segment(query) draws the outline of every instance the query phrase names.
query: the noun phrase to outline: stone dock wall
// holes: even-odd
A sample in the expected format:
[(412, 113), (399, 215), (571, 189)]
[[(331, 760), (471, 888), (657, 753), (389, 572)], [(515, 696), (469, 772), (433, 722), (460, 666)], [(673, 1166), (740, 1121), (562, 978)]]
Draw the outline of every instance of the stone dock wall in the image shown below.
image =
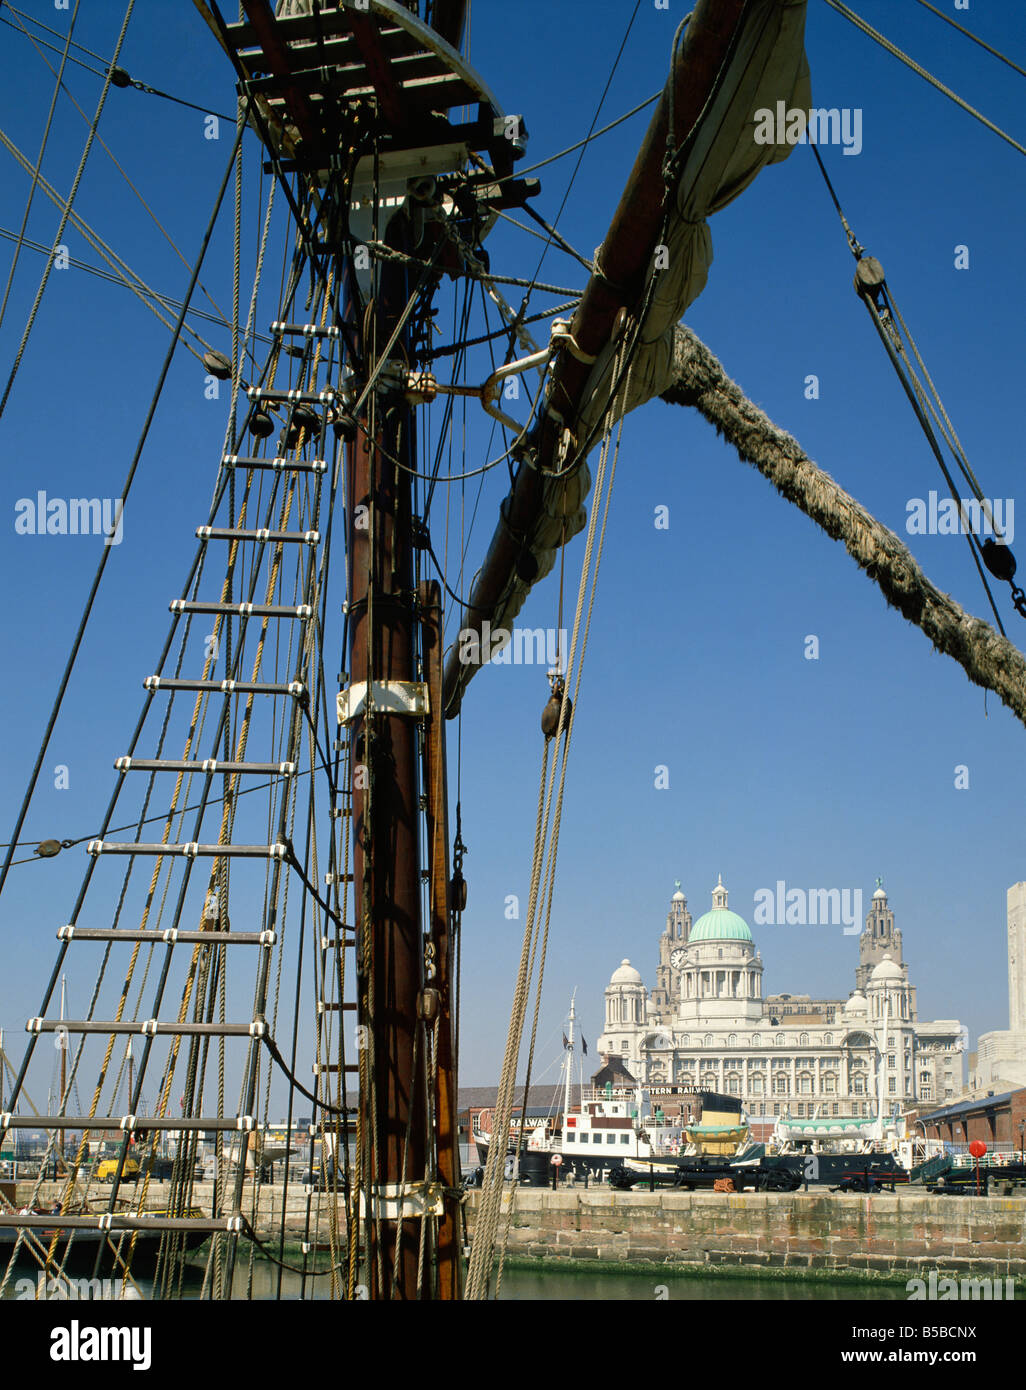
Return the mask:
[[(567, 1260), (615, 1265), (727, 1271), (894, 1278), (925, 1277), (931, 1269), (961, 1276), (1015, 1277), (1026, 1285), (1026, 1197), (941, 1197), (910, 1191), (894, 1194), (726, 1194), (669, 1190), (619, 1192), (603, 1187), (573, 1190), (517, 1189), (510, 1231), (509, 1254), (514, 1259), (563, 1263)], [(279, 1186), (262, 1188), (255, 1222), (267, 1237), (280, 1231), (283, 1193)], [(306, 1222), (306, 1197), (302, 1186), (290, 1185), (285, 1224), (289, 1240), (301, 1240)], [(326, 1197), (314, 1198), (313, 1240), (327, 1239)], [(481, 1192), (467, 1193), (466, 1210), (471, 1239)], [(60, 1194), (60, 1185), (46, 1183), (38, 1196), (44, 1205)], [(154, 1182), (147, 1203), (156, 1208), (168, 1189)], [(196, 1189), (197, 1206), (209, 1205), (212, 1189), (205, 1183)], [(31, 1185), (18, 1183), (18, 1199), (28, 1201)], [(512, 1191), (508, 1188), (503, 1199), (502, 1226)], [(247, 1193), (243, 1208), (250, 1214), (252, 1195)], [(344, 1212), (339, 1208), (339, 1227), (344, 1230)]]
[[(612, 1264), (719, 1268), (736, 1267), (768, 1271), (853, 1273), (880, 1277), (921, 1276), (934, 1269), (961, 1275), (1026, 1277), (1026, 1198), (939, 1197), (926, 1194), (722, 1194), (707, 1192), (619, 1192), (601, 1189), (566, 1191), (522, 1188), (516, 1191), (508, 1251), (513, 1258), (607, 1262)], [(467, 1212), (471, 1233), (481, 1193), (468, 1193)], [(503, 1225), (509, 1197), (503, 1198)]]

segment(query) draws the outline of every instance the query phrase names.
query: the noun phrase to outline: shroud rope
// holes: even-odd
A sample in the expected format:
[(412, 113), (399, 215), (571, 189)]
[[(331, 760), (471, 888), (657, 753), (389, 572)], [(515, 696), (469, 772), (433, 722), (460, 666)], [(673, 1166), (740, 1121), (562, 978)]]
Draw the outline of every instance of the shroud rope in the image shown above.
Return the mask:
[(674, 345), (675, 383), (661, 394), (670, 403), (694, 406), (737, 451), (742, 460), (755, 466), (787, 499), (795, 504), (833, 539), (842, 540), (853, 559), (877, 584), (888, 603), (925, 633), (938, 651), (957, 660), (973, 683), (993, 691), (1026, 726), (1026, 658), (1011, 642), (938, 589), (929, 580), (905, 545), (805, 454), (796, 440), (773, 423), (730, 378), (708, 348), (686, 326), (677, 326)]

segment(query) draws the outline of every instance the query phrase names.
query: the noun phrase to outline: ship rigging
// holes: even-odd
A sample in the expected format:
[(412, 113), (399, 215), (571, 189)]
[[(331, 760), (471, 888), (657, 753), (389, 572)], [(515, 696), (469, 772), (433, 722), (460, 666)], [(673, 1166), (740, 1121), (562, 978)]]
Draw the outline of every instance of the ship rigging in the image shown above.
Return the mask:
[[(673, 37), (669, 70), (631, 176), (595, 258), (581, 257), (533, 206), (542, 186), (524, 169), (529, 115), (507, 111), (462, 54), (463, 2), (246, 0), (235, 23), (211, 0), (195, 3), (236, 84), (235, 138), (183, 299), (160, 297), (115, 258), (107, 263), (171, 327), (171, 340), (120, 497), (125, 508), (175, 350), (184, 344), (231, 396), (214, 486), (157, 660), (143, 674), (142, 712), (114, 760), (115, 790), (86, 844), (40, 841), (39, 858), (84, 848), (84, 870), (20, 1064), (6, 1074), (0, 1135), (40, 1129), (66, 1166), (57, 1211), (38, 1211), (40, 1178), (25, 1210), (0, 1210), (13, 1247), (0, 1293), (25, 1257), (60, 1275), (78, 1253), (123, 1281), (146, 1262), (156, 1297), (181, 1295), (187, 1260), (202, 1242), (203, 1297), (246, 1296), (258, 1253), (277, 1266), (346, 1299), (487, 1298), (502, 1277), (505, 1152), (491, 1145), (471, 1247), (462, 1197), (456, 1098), (462, 913), (467, 904), (458, 757), (452, 798), (445, 726), (462, 718), (474, 674), (487, 660), (486, 628), (508, 630), (534, 587), (559, 564), (561, 629), (565, 550), (584, 533), (568, 646), (549, 672), (528, 905), (492, 1134), (509, 1134), (525, 1031), (529, 1086), (551, 922), (569, 754), (626, 415), (654, 398), (698, 409), (753, 466), (850, 553), (893, 605), (1026, 723), (1026, 664), (1007, 637), (934, 588), (906, 548), (746, 398), (681, 317), (704, 287), (713, 254), (707, 219), (793, 150), (752, 140), (754, 110), (811, 107), (803, 0), (701, 0)], [(882, 273), (842, 217), (856, 261), (857, 288), (940, 463), (947, 446), (980, 498), (984, 497)], [(260, 1230), (261, 1179), (272, 1090), (283, 1086), (326, 1182), (306, 1184), (302, 1255), (286, 1254), (284, 1203), (277, 1241)], [(446, 487), (488, 470), (510, 475), (491, 543), (473, 583), (447, 552), (438, 513)], [(490, 229), (519, 211), (573, 259), (576, 288), (494, 272), (485, 245)], [(201, 338), (194, 304), (210, 239), (234, 180), (236, 221), (230, 352)], [(242, 290), (242, 148), (255, 135), (265, 179), (248, 309)], [(105, 548), (0, 872), (5, 886), (111, 546)], [(503, 442), (485, 462), (453, 454), (457, 406), (484, 411)], [(30, 1067), (56, 1037), (61, 1048), (59, 1095), (46, 1116), (25, 1112)], [(1026, 617), (1010, 548), (1002, 536), (972, 549), (977, 569), (1009, 584), (1014, 608)], [(274, 214), (286, 203), (291, 236), (277, 292), (263, 280)], [(110, 91), (135, 81), (119, 64), (130, 3), (90, 127), (83, 166)], [(65, 1016), (62, 979), (72, 968), (95, 977), (77, 1017)], [(69, 223), (110, 251), (36, 169), (32, 184), (62, 209), (57, 241)], [(50, 271), (50, 260), (0, 404), (6, 409)], [(453, 342), (439, 342), (437, 300), (454, 286)], [(176, 1142), (170, 1178), (155, 1191), (155, 1161), (168, 1135)], [(479, 302), (502, 320), (476, 340), (469, 327)], [(116, 1154), (109, 1191), (95, 1185), (103, 1143)], [(211, 1144), (213, 1182), (201, 1189), (196, 1162), (202, 1142)], [(532, 294), (557, 302), (529, 315)]]

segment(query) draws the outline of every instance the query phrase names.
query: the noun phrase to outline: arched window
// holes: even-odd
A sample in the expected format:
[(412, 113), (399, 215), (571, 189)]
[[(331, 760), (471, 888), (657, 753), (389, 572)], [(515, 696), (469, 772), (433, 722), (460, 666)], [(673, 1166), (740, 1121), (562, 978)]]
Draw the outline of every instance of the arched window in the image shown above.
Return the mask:
[(786, 1074), (781, 1073), (773, 1076), (773, 1094), (777, 1096), (786, 1096), (788, 1092), (789, 1079)]
[(761, 1038), (760, 1034), (756, 1033), (752, 1035), (751, 1043), (753, 1047), (757, 1047), (761, 1046)]
[(775, 1046), (781, 1047), (784, 1045), (785, 1039), (783, 1034), (778, 1033), (775, 1037)]
[(681, 1038), (679, 1046), (686, 1048), (690, 1046), (690, 1039), (688, 1034), (684, 1034)]
[(809, 1045), (809, 1033), (801, 1033), (799, 1039), (799, 1046), (805, 1047)]
[(714, 1090), (717, 1084), (717, 1078), (715, 1073), (710, 1072), (703, 1075), (701, 1079), (701, 1085), (703, 1089)]
[(833, 1042), (833, 1037), (831, 1033), (826, 1033), (823, 1038), (823, 1044), (827, 1046), (832, 1046)]
[(737, 1047), (737, 1037), (736, 1033), (730, 1033), (728, 1036), (728, 1047)]
[(712, 1034), (706, 1034), (704, 1038), (703, 1046), (707, 1048), (711, 1048), (714, 1044), (714, 1042)]

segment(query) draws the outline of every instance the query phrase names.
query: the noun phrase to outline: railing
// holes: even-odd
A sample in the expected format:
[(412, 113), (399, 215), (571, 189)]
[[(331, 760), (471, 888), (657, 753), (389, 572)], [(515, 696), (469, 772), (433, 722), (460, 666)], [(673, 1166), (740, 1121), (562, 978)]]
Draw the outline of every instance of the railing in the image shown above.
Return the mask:
[[(978, 1160), (980, 1167), (998, 1168), (1012, 1164), (1018, 1164), (1024, 1161), (1021, 1149), (1008, 1143), (999, 1143), (992, 1145), (988, 1143), (988, 1152)], [(959, 1167), (974, 1166), (977, 1161), (970, 1153), (967, 1145), (945, 1144), (945, 1151), (950, 1154), (955, 1165)]]

